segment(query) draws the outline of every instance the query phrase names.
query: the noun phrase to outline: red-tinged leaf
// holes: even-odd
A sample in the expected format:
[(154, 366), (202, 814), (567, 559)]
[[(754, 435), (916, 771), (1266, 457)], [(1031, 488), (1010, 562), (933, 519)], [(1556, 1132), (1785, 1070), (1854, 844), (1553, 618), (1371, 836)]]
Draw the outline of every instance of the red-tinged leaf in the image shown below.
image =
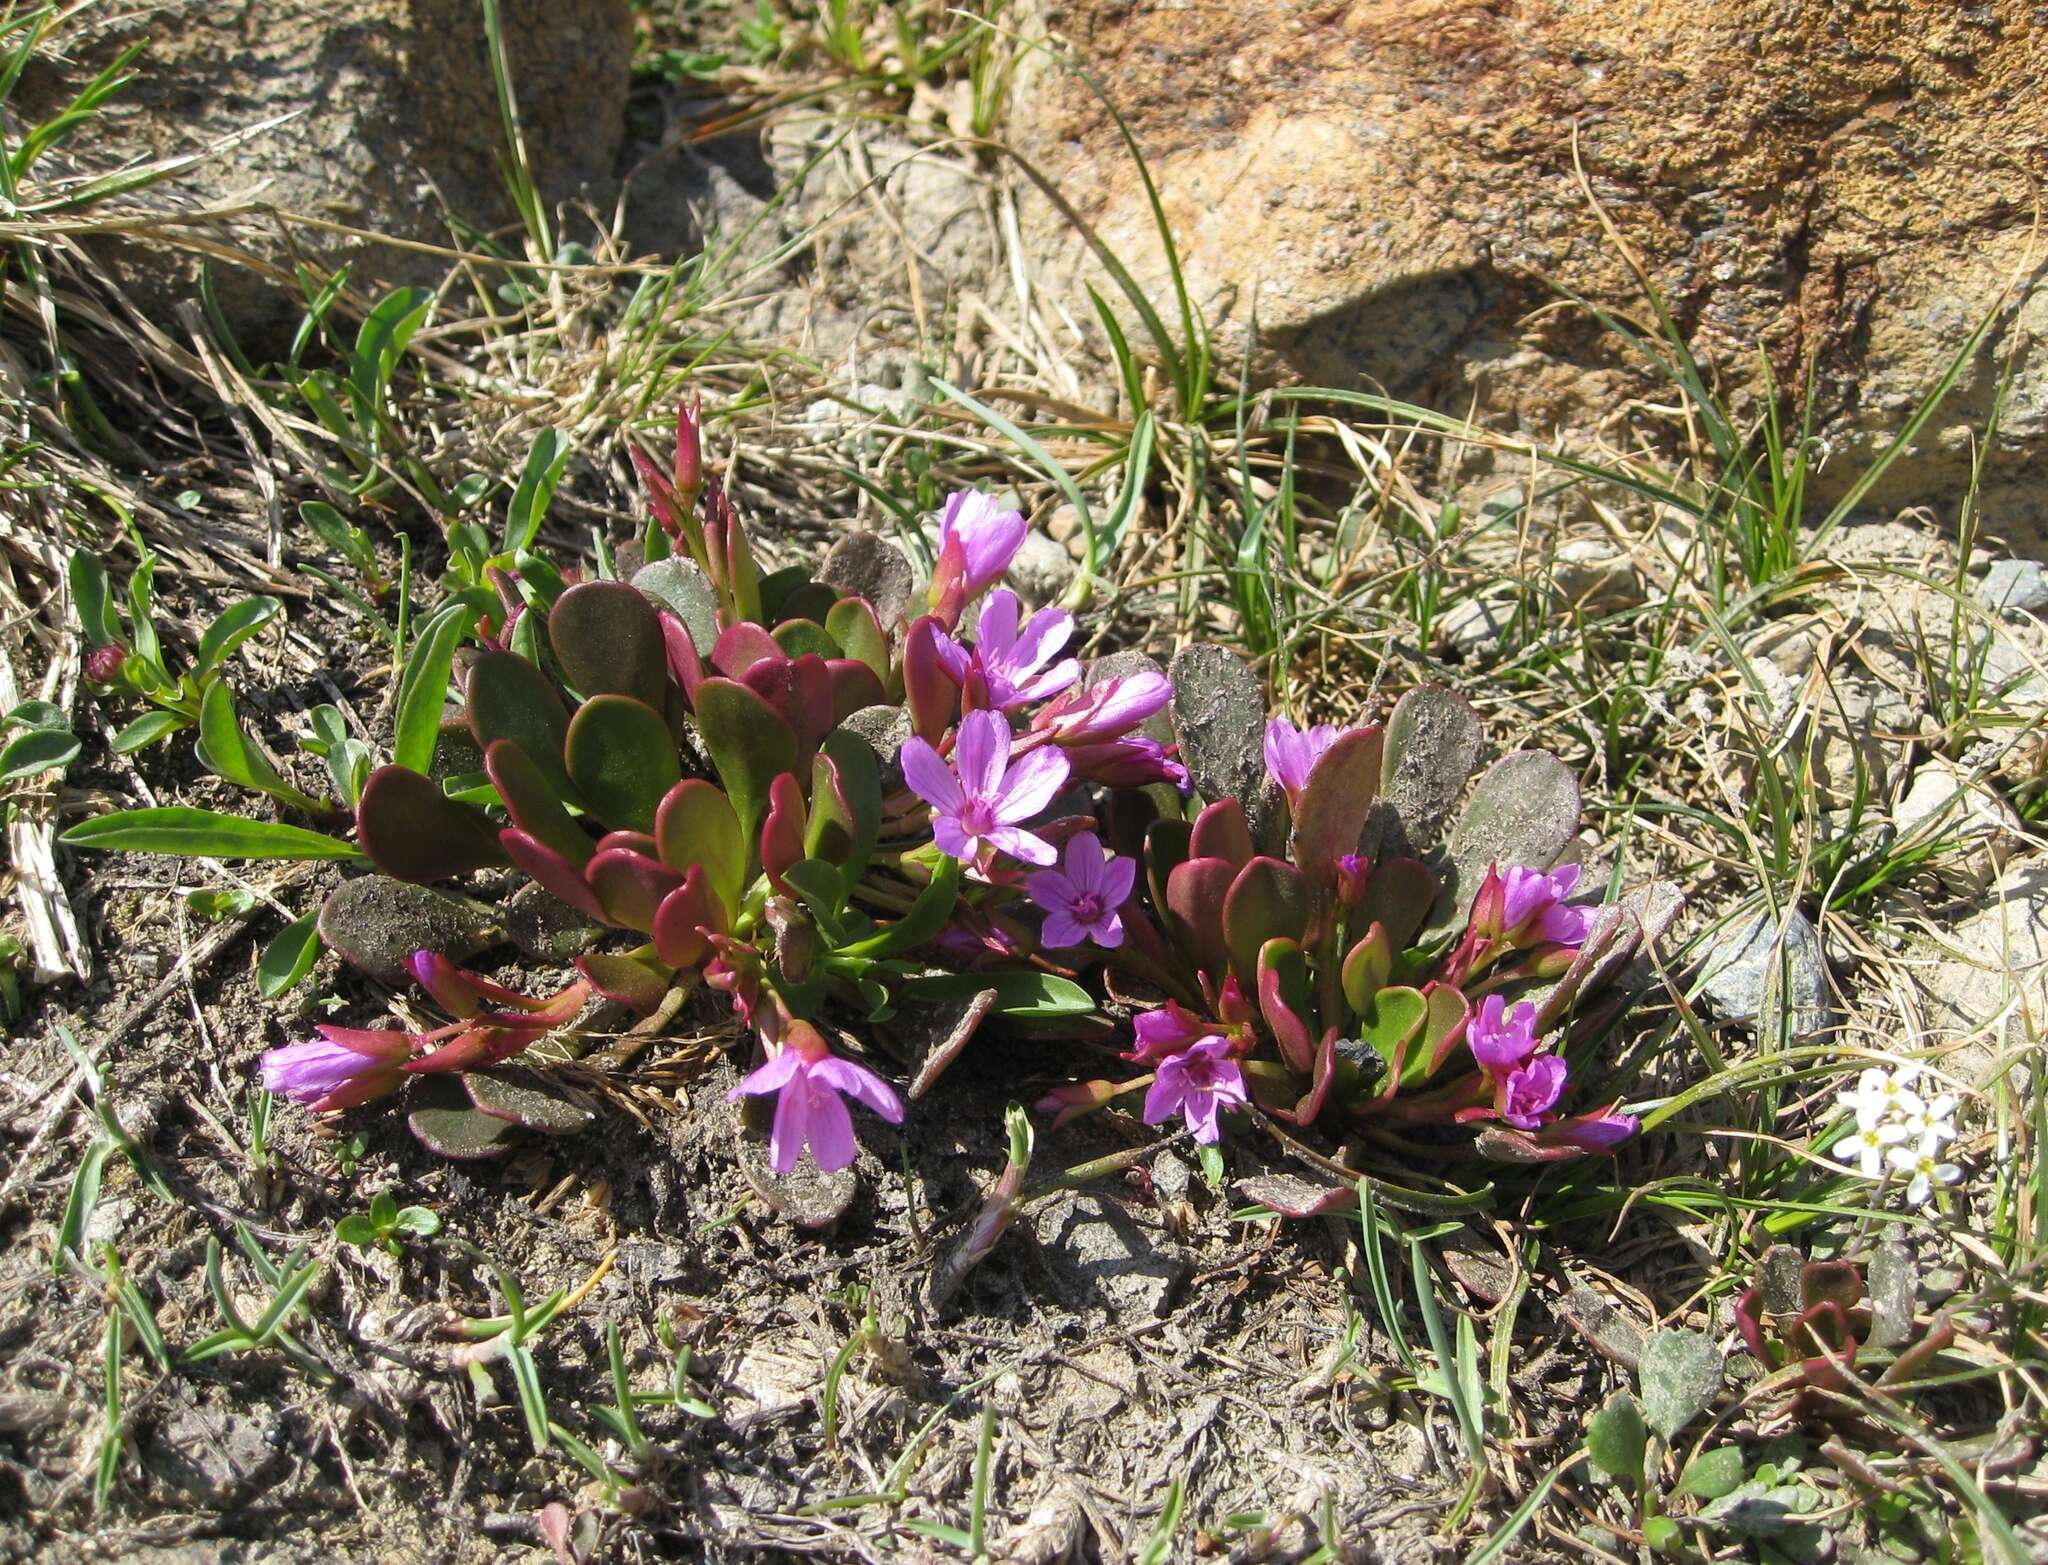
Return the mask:
[(664, 899), (681, 885), (683, 878), (650, 855), (627, 849), (614, 848), (599, 851), (585, 868), (585, 875), (611, 923), (651, 935), (657, 911)]
[(499, 834), (503, 849), (514, 865), (562, 902), (591, 917), (605, 922), (609, 920), (601, 901), (585, 879), (580, 868), (564, 856), (518, 828), (507, 828)]
[(807, 810), (797, 779), (790, 773), (783, 773), (771, 783), (769, 808), (763, 824), (760, 849), (762, 867), (772, 886), (783, 895), (794, 894), (783, 877), (792, 866), (807, 857), (805, 849)]
[(1387, 984), (1392, 971), (1393, 949), (1385, 929), (1375, 922), (1346, 954), (1341, 969), (1341, 989), (1354, 1015), (1363, 1015), (1373, 1007), (1375, 997)]
[(662, 962), (674, 969), (696, 968), (706, 961), (712, 950), (709, 934), (723, 934), (729, 926), (723, 908), (700, 868), (693, 868), (685, 877), (681, 886), (669, 894), (657, 911), (653, 931), (656, 952)]
[(605, 694), (586, 700), (571, 723), (565, 753), (568, 772), (596, 818), (608, 827), (650, 832), (659, 803), (681, 777), (678, 746), (669, 725), (656, 709), (626, 695)]
[(935, 616), (927, 615), (914, 622), (905, 636), (902, 666), (905, 702), (910, 714), (915, 735), (936, 746), (953, 723), (958, 711), (959, 689), (947, 673), (937, 651), (944, 626)]
[(1293, 861), (1320, 896), (1335, 887), (1337, 859), (1356, 852), (1377, 792), (1381, 769), (1383, 729), (1374, 726), (1346, 731), (1325, 751), (1312, 769), (1295, 808), (1292, 835)]
[(405, 882), (426, 883), (504, 865), (507, 860), (487, 817), (479, 810), (449, 799), (436, 783), (407, 768), (387, 766), (372, 772), (364, 787), (356, 813), (358, 846), (388, 875)]
[(743, 841), (750, 837), (767, 809), (769, 788), (776, 776), (796, 770), (803, 762), (795, 732), (777, 711), (746, 685), (718, 677), (705, 678), (697, 693), (696, 712), (701, 740), (718, 770), (727, 797), (741, 824)]
[(463, 1074), (462, 1086), (479, 1112), (526, 1129), (554, 1135), (574, 1134), (588, 1127), (595, 1118), (593, 1113), (543, 1085), (532, 1072), (506, 1073), (480, 1071)]
[(1353, 918), (1354, 924), (1376, 922), (1384, 926), (1391, 949), (1397, 952), (1411, 945), (1434, 904), (1438, 891), (1437, 879), (1427, 866), (1414, 858), (1396, 857), (1373, 866), (1363, 900)]
[(832, 722), (835, 727), (856, 712), (886, 702), (884, 681), (865, 662), (847, 658), (827, 659), (827, 670), (830, 681)]
[(1431, 1079), (1445, 1066), (1464, 1040), (1471, 1013), (1470, 1003), (1461, 991), (1454, 986), (1438, 983), (1427, 988), (1428, 1008), (1421, 1047), (1416, 1056), (1428, 1061), (1423, 1080)]
[(809, 816), (804, 828), (803, 843), (805, 855), (841, 868), (850, 866), (856, 847), (857, 837), (853, 811), (842, 789), (838, 764), (822, 750), (814, 759)]
[(1255, 851), (1244, 810), (1238, 800), (1226, 797), (1211, 804), (1201, 811), (1193, 826), (1188, 858), (1215, 858), (1225, 860), (1235, 869), (1240, 869), (1250, 861)]
[(1763, 1292), (1761, 1286), (1753, 1285), (1738, 1296), (1733, 1309), (1734, 1319), (1745, 1344), (1767, 1372), (1778, 1367), (1778, 1357), (1773, 1351), (1764, 1329)]
[(1329, 1186), (1312, 1182), (1290, 1174), (1273, 1173), (1235, 1181), (1234, 1189), (1246, 1199), (1267, 1207), (1286, 1218), (1303, 1219), (1349, 1211), (1356, 1207), (1358, 1196), (1354, 1185)]
[(838, 600), (827, 613), (825, 627), (842, 649), (846, 657), (858, 660), (870, 669), (879, 681), (885, 681), (891, 668), (888, 637), (874, 609), (866, 600), (856, 597), (845, 597)]
[(1493, 1161), (1521, 1164), (1555, 1163), (1574, 1160), (1588, 1155), (1580, 1148), (1569, 1144), (1545, 1144), (1529, 1133), (1499, 1124), (1490, 1124), (1475, 1137), (1474, 1148), (1479, 1155)]
[(674, 981), (675, 973), (656, 959), (650, 951), (636, 953), (589, 953), (576, 959), (577, 969), (600, 996), (644, 1016), (658, 1011)]
[(1801, 1268), (1800, 1279), (1802, 1300), (1808, 1308), (1830, 1301), (1843, 1311), (1852, 1309), (1862, 1302), (1865, 1294), (1864, 1282), (1860, 1269), (1850, 1262), (1836, 1260), (1811, 1262)]
[(710, 655), (710, 664), (717, 673), (737, 680), (756, 664), (766, 661), (787, 662), (789, 657), (768, 631), (757, 624), (743, 622), (729, 627), (721, 633)]
[(742, 677), (741, 682), (782, 715), (797, 738), (801, 754), (807, 759), (835, 725), (833, 679), (825, 660), (812, 654), (796, 658), (757, 662)]
[(483, 650), (472, 661), (464, 687), (469, 728), (479, 748), (486, 752), (496, 740), (514, 740), (557, 797), (568, 796), (571, 786), (561, 758), (571, 717), (552, 681), (525, 658), (509, 652)]
[(587, 698), (607, 694), (631, 698), (657, 711), (664, 705), (668, 686), (668, 650), (658, 611), (645, 595), (624, 582), (592, 579), (569, 587), (555, 603), (548, 620), (549, 640), (564, 676), (572, 688)]
[(1282, 1058), (1291, 1071), (1307, 1076), (1315, 1066), (1317, 1051), (1313, 1020), (1313, 997), (1306, 955), (1294, 939), (1278, 938), (1269, 941), (1260, 952), (1256, 963), (1258, 1001)]
[(659, 854), (656, 839), (651, 833), (621, 830), (608, 832), (596, 844), (596, 852), (618, 850), (642, 854), (650, 858), (658, 858)]
[[(785, 617), (773, 628), (772, 635), (776, 644), (786, 656), (793, 658), (806, 655), (816, 655), (829, 661), (843, 656), (843, 650), (822, 624), (813, 619), (803, 617)], [(786, 616), (795, 612), (785, 606), (781, 612)], [(808, 591), (799, 589), (799, 596), (810, 596)], [(814, 582), (808, 587), (816, 589)]]
[(1337, 1039), (1336, 1028), (1327, 1030), (1320, 1044), (1314, 1051), (1311, 1068), (1311, 1084), (1309, 1090), (1301, 1096), (1291, 1111), (1280, 1115), (1303, 1127), (1313, 1124), (1325, 1107), (1335, 1076), (1335, 1046)]
[(678, 615), (663, 610), (660, 617), (668, 669), (676, 684), (680, 686), (686, 699), (693, 705), (698, 685), (705, 676), (704, 666), (687, 627)]
[(515, 827), (580, 867), (587, 862), (595, 850), (588, 833), (572, 818), (544, 770), (536, 765), (520, 743), (511, 739), (496, 739), (484, 752), (484, 765)]
[(1236, 873), (1235, 865), (1222, 858), (1191, 858), (1173, 869), (1167, 878), (1166, 908), (1169, 926), (1185, 954), (1214, 981), (1220, 984), (1228, 969), (1228, 953), (1223, 934), (1223, 902)]
[(1379, 1053), (1389, 1069), (1382, 1088), (1382, 1096), (1391, 1097), (1403, 1083), (1410, 1052), (1427, 1023), (1429, 1002), (1420, 991), (1405, 987), (1381, 988), (1358, 1014), (1359, 1037)]
[(1231, 964), (1241, 982), (1250, 985), (1257, 975), (1260, 952), (1269, 940), (1301, 941), (1307, 930), (1310, 912), (1308, 884), (1291, 865), (1271, 857), (1253, 857), (1236, 876), (1224, 898), (1223, 923)]
[(744, 886), (748, 851), (738, 816), (726, 796), (714, 785), (702, 779), (685, 779), (668, 793), (657, 812), (655, 839), (659, 858), (679, 874), (701, 865), (709, 884), (729, 913), (736, 915)]
[(1930, 1370), (1936, 1357), (1953, 1345), (1955, 1334), (1953, 1324), (1946, 1310), (1936, 1315), (1929, 1327), (1916, 1342), (1901, 1350), (1893, 1363), (1882, 1371), (1877, 1380), (1880, 1387), (1914, 1381)]

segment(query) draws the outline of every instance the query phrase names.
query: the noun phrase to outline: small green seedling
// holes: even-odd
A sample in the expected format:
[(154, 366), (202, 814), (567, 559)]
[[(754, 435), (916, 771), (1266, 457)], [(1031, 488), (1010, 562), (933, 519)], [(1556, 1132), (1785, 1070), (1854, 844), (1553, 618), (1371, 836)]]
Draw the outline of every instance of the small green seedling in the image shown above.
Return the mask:
[[(124, 754), (144, 748), (179, 730), (200, 725), (206, 697), (221, 684), (225, 661), (245, 642), (284, 612), (281, 600), (267, 595), (243, 599), (224, 610), (203, 633), (190, 664), (180, 672), (169, 666), (155, 619), (153, 579), (157, 556), (145, 549), (128, 581), (126, 621), (115, 603), (106, 568), (96, 555), (83, 550), (72, 553), (68, 569), (69, 586), (88, 647), (85, 660), (86, 681), (102, 692), (137, 696), (154, 708), (113, 735), (111, 749)], [(226, 709), (228, 724), (235, 724), (231, 703)]]
[(273, 1295), (253, 1324), (243, 1318), (223, 1276), (223, 1250), (217, 1238), (208, 1238), (205, 1267), (208, 1289), (227, 1324), (181, 1354), (180, 1364), (189, 1367), (221, 1355), (275, 1346), (311, 1377), (324, 1383), (332, 1380), (332, 1373), (285, 1329), (287, 1320), (301, 1306), (320, 1271), (320, 1264), (309, 1259), (309, 1246), (302, 1245), (280, 1266), (268, 1259), (245, 1226), (237, 1225), (237, 1241), (251, 1267)]
[(339, 1220), (335, 1228), (336, 1241), (360, 1248), (378, 1247), (395, 1257), (403, 1255), (405, 1236), (428, 1238), (439, 1232), (442, 1225), (438, 1215), (429, 1209), (415, 1205), (400, 1208), (388, 1190), (375, 1193), (367, 1213), (352, 1214)]
[(80, 752), (80, 742), (71, 730), (69, 719), (62, 709), (47, 701), (31, 700), (19, 704), (0, 718), (0, 735), (13, 734), (0, 749), (0, 783), (22, 782), (53, 771), (60, 774)]

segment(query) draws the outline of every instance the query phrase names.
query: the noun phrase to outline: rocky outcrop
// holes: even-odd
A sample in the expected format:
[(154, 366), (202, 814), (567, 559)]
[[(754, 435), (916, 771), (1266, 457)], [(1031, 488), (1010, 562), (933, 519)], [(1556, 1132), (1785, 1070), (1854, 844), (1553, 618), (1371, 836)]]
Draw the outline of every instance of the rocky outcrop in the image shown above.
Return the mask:
[[(325, 270), (348, 264), (352, 286), (371, 296), (400, 283), (437, 284), (450, 270), (447, 258), (291, 220), (296, 216), (415, 244), (449, 247), (452, 218), (487, 232), (516, 217), (499, 164), (504, 138), (477, 0), (353, 0), (349, 5), (311, 6), (286, 0), (158, 0), (134, 7), (87, 7), (64, 22), (24, 75), (9, 111), (32, 124), (50, 114), (132, 42), (148, 45), (100, 120), (63, 151), (96, 171), (232, 145), (132, 199), (156, 212), (259, 206), (223, 222), (228, 239), (289, 272), (299, 260)], [(628, 0), (503, 0), (504, 25), (525, 140), (541, 193), (551, 203), (608, 180), (623, 136), (632, 35)], [(131, 243), (111, 255), (123, 283), (152, 314), (192, 294), (198, 259), (192, 250)], [(255, 334), (297, 315), (304, 301), (252, 270), (217, 265), (214, 280), (237, 327)], [(250, 137), (250, 129), (281, 115), (283, 122)]]
[[(1536, 435), (1609, 429), (1648, 384), (1581, 311), (1558, 305), (1557, 286), (1644, 319), (1641, 294), (1590, 193), (1666, 294), (1693, 349), (1732, 385), (1758, 385), (1760, 353), (1788, 387), (1818, 363), (1825, 489), (1847, 487), (1860, 462), (1900, 426), (1977, 322), (2007, 302), (2007, 320), (1879, 499), (1952, 501), (1969, 470), (1969, 431), (1981, 428), (2009, 345), (2016, 373), (1989, 471), (1992, 524), (2026, 539), (2048, 533), (2048, 489), (2027, 477), (2048, 442), (2048, 348), (2023, 346), (2048, 328), (2048, 295), (2014, 311), (2007, 290), (2038, 271), (2033, 188), (2048, 137), (2048, 7), (2020, 0), (1259, 0), (1230, 8), (1140, 0), (1049, 0), (1048, 20), (1134, 125), (1226, 363), (1235, 363), (1254, 316), (1262, 368), (1320, 384), (1374, 384)], [(1014, 136), (1162, 300), (1163, 270), (1141, 184), (1108, 116), (1079, 80), (1048, 65), (1024, 81), (1009, 122)], [(1040, 248), (1083, 261), (1056, 214), (1041, 210), (1033, 234)]]

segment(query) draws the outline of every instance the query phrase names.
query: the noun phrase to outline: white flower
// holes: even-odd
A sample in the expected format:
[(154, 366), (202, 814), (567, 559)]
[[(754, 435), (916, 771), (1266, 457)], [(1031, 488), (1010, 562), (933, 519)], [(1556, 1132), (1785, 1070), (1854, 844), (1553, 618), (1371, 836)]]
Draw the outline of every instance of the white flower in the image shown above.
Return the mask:
[(1904, 1132), (1904, 1139), (1918, 1147), (1921, 1152), (1931, 1154), (1938, 1152), (1942, 1145), (1957, 1138), (1952, 1120), (1957, 1100), (1953, 1094), (1943, 1094), (1927, 1103), (1920, 1111), (1902, 1115), (1896, 1123)]
[(1843, 1089), (1840, 1098), (1841, 1106), (1855, 1114), (1859, 1130), (1872, 1130), (1890, 1118), (1922, 1113), (1926, 1107), (1925, 1100), (1912, 1088), (1920, 1073), (1919, 1065), (1907, 1064), (1890, 1073), (1877, 1068), (1866, 1068), (1860, 1075), (1855, 1089)]
[(1923, 1205), (1928, 1202), (1936, 1185), (1947, 1186), (1957, 1183), (1962, 1178), (1962, 1171), (1956, 1164), (1937, 1161), (1935, 1152), (1926, 1149), (1895, 1146), (1887, 1153), (1887, 1161), (1894, 1172), (1910, 1175), (1905, 1194), (1909, 1204)]
[(1859, 1129), (1837, 1143), (1834, 1150), (1840, 1160), (1855, 1163), (1862, 1178), (1876, 1180), (1883, 1176), (1886, 1150), (1874, 1132)]

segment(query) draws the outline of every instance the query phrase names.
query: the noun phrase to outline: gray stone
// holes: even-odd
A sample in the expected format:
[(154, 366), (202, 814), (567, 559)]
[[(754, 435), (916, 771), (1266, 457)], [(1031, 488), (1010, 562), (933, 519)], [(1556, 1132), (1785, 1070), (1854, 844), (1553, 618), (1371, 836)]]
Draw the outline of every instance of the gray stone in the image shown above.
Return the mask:
[(897, 544), (872, 532), (858, 531), (845, 534), (828, 550), (818, 570), (818, 579), (848, 595), (866, 598), (887, 632), (906, 616), (916, 576), (910, 563)]
[(1976, 588), (1976, 600), (1989, 610), (2008, 614), (2039, 613), (2048, 609), (2048, 572), (2040, 562), (2028, 559), (2000, 559), (1994, 561)]
[(2048, 868), (2036, 863), (2008, 870), (1995, 885), (1962, 912), (1918, 922), (1922, 933), (1910, 943), (1905, 960), (1929, 998), (1930, 1019), (1936, 1024), (1924, 1042), (1930, 1048), (1958, 1042), (1961, 1046), (1943, 1055), (1943, 1070), (1977, 1086), (2048, 1029)]
[(1936, 757), (1920, 764), (1894, 812), (1894, 823), (1901, 836), (1920, 832), (1922, 841), (1942, 841), (1951, 845), (1935, 859), (1935, 870), (1945, 887), (1964, 895), (1980, 892), (1994, 880), (2024, 828), (2008, 806), (1952, 762)]
[(1463, 600), (1449, 607), (1435, 623), (1438, 642), (1459, 661), (1482, 658), (1497, 649), (1512, 620), (1514, 609), (1512, 601), (1499, 598), (1477, 597)]
[(902, 785), (900, 752), (913, 733), (910, 716), (904, 708), (885, 705), (875, 705), (854, 711), (839, 726), (867, 741), (877, 755), (884, 792), (893, 791)]
[(1057, 603), (1076, 577), (1079, 567), (1063, 545), (1044, 533), (1035, 530), (1027, 533), (1005, 577), (1005, 581), (1032, 607)]
[[(90, 170), (106, 171), (157, 158), (204, 153), (172, 179), (124, 198), (137, 209), (169, 213), (257, 205), (218, 222), (210, 232), (275, 263), (287, 276), (299, 261), (322, 277), (346, 264), (351, 289), (371, 300), (402, 284), (436, 287), (449, 271), (447, 259), (408, 245), (449, 246), (451, 215), (487, 232), (517, 217), (501, 168), (504, 138), (480, 9), (472, 0), (359, 0), (349, 5), (307, 5), (295, 0), (154, 0), (134, 6), (88, 7), (58, 23), (21, 78), (12, 104), (29, 124), (46, 119), (130, 43), (148, 43), (146, 61), (92, 127)], [(603, 196), (624, 134), (634, 35), (628, 0), (505, 0), (504, 36), (526, 147), (544, 209), (586, 191)], [(143, 310), (166, 324), (177, 300), (195, 298), (200, 248), (105, 238), (106, 255)], [(252, 343), (285, 340), (306, 306), (298, 291), (251, 268), (215, 262), (214, 289), (229, 319)], [(343, 225), (358, 233), (317, 230), (292, 221), (294, 213)]]
[(264, 1420), (242, 1414), (181, 1406), (170, 1413), (159, 1427), (147, 1449), (147, 1464), (190, 1504), (212, 1509), (226, 1508), (278, 1479), (284, 1467), (284, 1453), (269, 1441)]
[(1033, 1229), (1062, 1290), (1074, 1304), (1104, 1309), (1117, 1319), (1136, 1322), (1162, 1315), (1189, 1268), (1161, 1233), (1144, 1225), (1127, 1208), (1094, 1195), (1082, 1195), (1038, 1210), (1032, 1217)]
[(1796, 909), (1787, 909), (1781, 927), (1768, 912), (1760, 912), (1717, 940), (1706, 960), (1702, 994), (1719, 1018), (1729, 1022), (1774, 1027), (1783, 995), (1790, 1037), (1809, 1040), (1827, 1027), (1830, 1017), (1827, 975), (1819, 938), (1810, 922)]

